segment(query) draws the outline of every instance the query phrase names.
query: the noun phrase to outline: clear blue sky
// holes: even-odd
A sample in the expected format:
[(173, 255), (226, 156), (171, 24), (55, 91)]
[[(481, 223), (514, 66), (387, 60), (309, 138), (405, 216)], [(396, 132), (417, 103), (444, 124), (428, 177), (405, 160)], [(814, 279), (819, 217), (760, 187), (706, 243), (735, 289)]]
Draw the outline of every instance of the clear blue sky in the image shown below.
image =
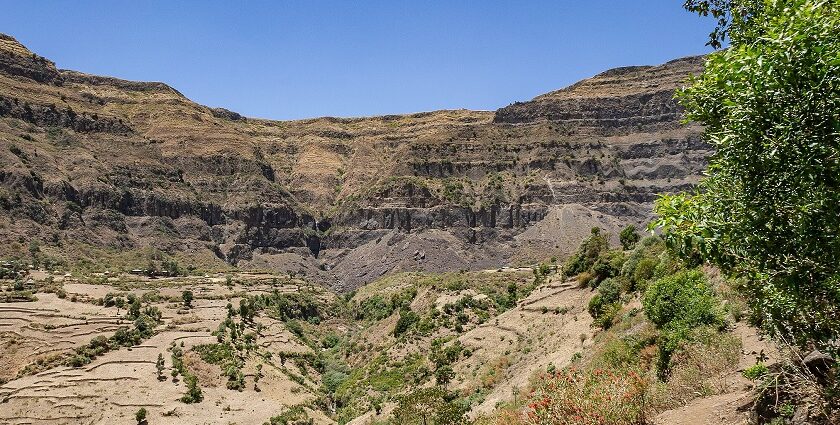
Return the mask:
[(40, 1), (0, 0), (0, 32), (12, 35), (35, 52), (56, 62), (58, 67), (133, 80), (166, 82), (199, 103), (228, 108), (248, 116), (283, 119), (323, 116), (359, 116), (460, 108), (491, 110), (559, 88), (612, 67), (660, 63), (679, 57), (710, 52), (704, 45), (713, 23), (682, 10), (682, 0), (643, 0), (397, 1), (310, 0), (288, 1)]

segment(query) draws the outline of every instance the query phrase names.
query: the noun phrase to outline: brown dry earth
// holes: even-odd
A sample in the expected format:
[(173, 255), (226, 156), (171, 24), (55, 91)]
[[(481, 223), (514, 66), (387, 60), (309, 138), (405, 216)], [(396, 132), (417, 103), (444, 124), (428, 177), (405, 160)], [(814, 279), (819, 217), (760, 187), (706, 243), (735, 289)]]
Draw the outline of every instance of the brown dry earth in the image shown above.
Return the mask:
[(726, 382), (726, 387), (730, 390), (718, 395), (696, 399), (684, 407), (664, 412), (656, 417), (654, 423), (658, 425), (746, 425), (755, 423), (751, 414), (753, 398), (751, 393), (752, 383), (741, 375), (743, 370), (755, 364), (761, 353), (767, 356), (766, 362), (770, 364), (777, 362), (782, 358), (777, 348), (768, 340), (758, 334), (755, 329), (741, 323), (734, 329), (734, 334), (742, 340), (742, 355), (737, 370), (721, 378)]
[[(209, 333), (225, 318), (227, 299), (205, 299), (201, 297), (233, 291), (213, 282), (189, 288), (197, 294), (194, 306), (187, 314), (179, 314), (181, 304), (164, 302), (155, 305), (163, 312), (164, 323), (157, 334), (137, 346), (108, 352), (81, 368), (61, 366), (12, 380), (0, 387), (0, 423), (27, 424), (132, 423), (136, 411), (143, 406), (149, 411), (149, 423), (173, 424), (192, 423), (220, 423), (261, 424), (290, 406), (311, 400), (311, 393), (291, 380), (276, 367), (265, 365), (259, 385), (261, 392), (253, 391), (253, 360), (246, 363), (246, 389), (241, 392), (225, 389), (219, 367), (205, 363), (188, 350), (195, 345), (215, 342), (216, 338)], [(0, 304), (0, 325), (2, 329), (0, 347), (4, 376), (11, 377), (39, 357), (66, 352), (88, 342), (97, 335), (111, 336), (120, 324), (115, 309), (59, 299), (51, 294), (38, 294), (38, 302)], [(184, 404), (178, 400), (186, 391), (183, 381), (158, 381), (154, 362), (159, 353), (163, 354), (167, 367), (165, 374), (168, 379), (171, 359), (168, 349), (173, 342), (184, 347), (186, 366), (198, 376), (204, 397), (200, 404)], [(260, 342), (270, 353), (306, 351), (280, 323), (267, 318), (259, 318), (265, 326)], [(93, 297), (117, 290), (109, 285), (67, 284), (68, 293)], [(237, 287), (234, 291), (269, 291), (267, 286)], [(309, 412), (318, 423), (333, 423), (320, 412)], [(181, 287), (159, 291), (180, 294)], [(296, 291), (296, 285), (279, 289)]]

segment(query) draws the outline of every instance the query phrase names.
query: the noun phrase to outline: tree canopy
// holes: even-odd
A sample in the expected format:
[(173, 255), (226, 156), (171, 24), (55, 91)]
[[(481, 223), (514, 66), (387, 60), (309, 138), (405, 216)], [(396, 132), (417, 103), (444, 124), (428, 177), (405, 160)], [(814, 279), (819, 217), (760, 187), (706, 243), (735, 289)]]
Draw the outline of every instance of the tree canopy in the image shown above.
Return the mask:
[(747, 280), (744, 289), (764, 325), (775, 336), (805, 347), (814, 345), (836, 355), (840, 338), (840, 30), (840, 8), (835, 1), (797, 0), (769, 0), (758, 2), (729, 1), (687, 2), (687, 7), (725, 7), (729, 14), (748, 5), (760, 5), (749, 10), (749, 19), (739, 18), (725, 27), (733, 45), (708, 56), (705, 72), (677, 94), (686, 111), (686, 118), (705, 125), (705, 138), (716, 150), (710, 161), (706, 176), (694, 192), (660, 197), (655, 208), (659, 218), (654, 224), (664, 229), (666, 243), (685, 257), (701, 258)]

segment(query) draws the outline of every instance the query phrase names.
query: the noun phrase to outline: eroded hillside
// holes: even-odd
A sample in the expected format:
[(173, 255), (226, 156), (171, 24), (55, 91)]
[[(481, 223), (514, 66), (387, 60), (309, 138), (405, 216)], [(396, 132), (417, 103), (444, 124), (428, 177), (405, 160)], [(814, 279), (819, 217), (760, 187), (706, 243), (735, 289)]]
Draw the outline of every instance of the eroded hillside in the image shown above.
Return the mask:
[(701, 71), (702, 58), (685, 58), (654, 67), (630, 67), (608, 71), (567, 88), (492, 112), (459, 110), (364, 118), (324, 118), (296, 121), (275, 121), (247, 118), (230, 111), (197, 105), (166, 84), (133, 82), (63, 70), (4, 35), (0, 43), (0, 231), (2, 256), (28, 257), (27, 245), (36, 240), (44, 257), (99, 270), (161, 267), (164, 261), (179, 261), (207, 271), (234, 265), (242, 268), (292, 271), (342, 289), (354, 288), (389, 272), (418, 270), (437, 271), (491, 268), (565, 253), (595, 225), (612, 231), (630, 223), (647, 222), (656, 193), (682, 190), (696, 183), (709, 152), (696, 127), (681, 125), (672, 93), (689, 74)]

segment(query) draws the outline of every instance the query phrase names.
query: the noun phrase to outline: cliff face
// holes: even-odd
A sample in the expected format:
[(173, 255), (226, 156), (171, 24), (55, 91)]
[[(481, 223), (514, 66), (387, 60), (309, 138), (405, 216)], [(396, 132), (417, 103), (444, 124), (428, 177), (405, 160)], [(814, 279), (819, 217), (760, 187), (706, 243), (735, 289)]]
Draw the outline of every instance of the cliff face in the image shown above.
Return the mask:
[(336, 287), (351, 288), (394, 270), (441, 270), (486, 268), (569, 251), (595, 224), (611, 231), (629, 223), (641, 224), (649, 220), (651, 204), (657, 193), (686, 189), (696, 182), (709, 153), (697, 127), (680, 125), (680, 112), (671, 95), (689, 74), (701, 71), (702, 58), (681, 59), (658, 66), (615, 69), (555, 92), (488, 113), (462, 110), (351, 119), (324, 118), (281, 122), (247, 118), (228, 110), (197, 105), (166, 84), (133, 82), (61, 70), (7, 36), (0, 36), (0, 238), (0, 256), (24, 252), (30, 240), (39, 240), (45, 251), (73, 261), (89, 257), (107, 257), (122, 265), (142, 265), (169, 256), (206, 267), (228, 264), (303, 272)]

